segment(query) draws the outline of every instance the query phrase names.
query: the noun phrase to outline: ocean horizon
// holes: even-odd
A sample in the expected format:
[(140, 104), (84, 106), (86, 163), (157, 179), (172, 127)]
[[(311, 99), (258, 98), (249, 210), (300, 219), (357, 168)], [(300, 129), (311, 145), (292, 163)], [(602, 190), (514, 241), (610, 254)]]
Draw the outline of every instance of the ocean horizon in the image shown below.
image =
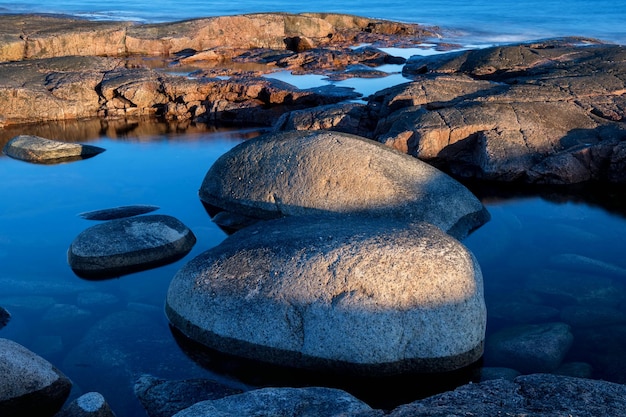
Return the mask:
[(132, 2), (120, 0), (77, 0), (73, 1), (49, 0), (44, 3), (36, 1), (22, 1), (16, 2), (0, 0), (0, 13), (43, 13), (66, 14), (90, 19), (131, 21), (154, 23), (214, 16), (269, 12), (323, 12), (342, 13), (439, 27), (451, 38), (466, 43), (509, 43), (568, 36), (588, 37), (611, 43), (626, 44), (626, 9), (609, 0), (591, 2), (580, 0), (563, 1), (555, 0), (533, 0), (471, 1), (451, 0), (447, 1), (423, 0), (419, 1), (389, 0), (385, 2), (346, 0), (342, 2), (319, 0), (315, 2), (294, 2), (282, 0), (255, 1), (245, 0), (236, 2), (203, 0), (189, 0), (183, 3), (164, 0), (137, 0)]

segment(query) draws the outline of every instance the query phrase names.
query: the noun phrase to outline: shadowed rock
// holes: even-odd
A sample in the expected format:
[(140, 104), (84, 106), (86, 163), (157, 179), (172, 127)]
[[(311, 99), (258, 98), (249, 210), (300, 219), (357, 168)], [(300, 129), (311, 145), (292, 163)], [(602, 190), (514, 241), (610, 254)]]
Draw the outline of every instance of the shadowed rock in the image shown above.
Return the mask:
[(218, 246), (193, 259), (178, 272), (171, 283), (167, 294), (166, 311), (171, 324), (189, 337), (214, 349), (247, 358), (294, 368), (337, 371), (355, 375), (394, 375), (409, 372), (440, 372), (458, 369), (474, 362), (481, 356), (485, 327), (485, 314), (481, 271), (472, 254), (457, 241), (433, 225), (345, 215), (301, 218), (296, 216), (257, 223), (232, 235)]
[(313, 416), (324, 417), (360, 415), (367, 416), (381, 416), (382, 412), (377, 413), (366, 404), (346, 392), (337, 389), (317, 387), (307, 388), (265, 388), (227, 397), (222, 399), (202, 402), (196, 404), (175, 414), (175, 417), (225, 416), (234, 416), (249, 417), (263, 415), (298, 417)]
[(148, 213), (159, 209), (159, 206), (145, 205), (133, 205), (131, 206), (123, 206), (80, 213), (79, 216), (88, 220), (110, 220), (135, 216)]
[(104, 149), (96, 146), (63, 142), (30, 135), (20, 135), (10, 140), (4, 147), (3, 152), (7, 155), (13, 158), (35, 163), (58, 163), (89, 158), (105, 151)]
[(1, 329), (7, 325), (10, 320), (11, 316), (11, 315), (7, 310), (2, 307), (0, 307), (0, 329)]
[(435, 224), (456, 237), (462, 237), (486, 222), (489, 216), (482, 204), (469, 190), (447, 175), (423, 162), (366, 139), (337, 132), (290, 132), (265, 135), (240, 144), (218, 159), (206, 174), (199, 192), (201, 200), (210, 206), (248, 216), (267, 219), (283, 216), (334, 213), (357, 214), (381, 218), (390, 217), (407, 221), (423, 221)]
[(5, 416), (23, 417), (32, 416), (53, 416), (61, 407), (69, 395), (71, 387), (71, 381), (55, 367), (44, 359), (19, 344), (7, 339), (0, 339), (0, 398), (0, 415)]
[(76, 274), (85, 278), (109, 278), (169, 263), (181, 258), (189, 252), (197, 240), (192, 232), (187, 227), (174, 217), (163, 215), (148, 215), (122, 219), (114, 220), (91, 227), (82, 232), (74, 239), (68, 251), (68, 263)]

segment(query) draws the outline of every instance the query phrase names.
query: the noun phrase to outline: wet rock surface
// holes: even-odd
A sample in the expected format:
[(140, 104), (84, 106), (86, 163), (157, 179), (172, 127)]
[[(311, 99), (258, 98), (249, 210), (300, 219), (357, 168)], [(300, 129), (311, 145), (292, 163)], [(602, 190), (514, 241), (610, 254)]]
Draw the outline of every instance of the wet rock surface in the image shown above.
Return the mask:
[(20, 135), (10, 140), (3, 149), (4, 153), (13, 158), (35, 163), (57, 163), (89, 158), (103, 152), (105, 149), (95, 146), (63, 142), (30, 135)]
[(300, 218), (293, 216), (256, 224), (234, 234), (221, 244), (192, 260), (175, 275), (168, 290), (166, 310), (171, 323), (185, 335), (216, 350), (264, 362), (304, 369), (321, 369), (359, 375), (390, 375), (407, 373), (452, 371), (471, 364), (481, 356), (485, 329), (485, 317), (481, 271), (474, 258), (460, 243), (432, 225), (350, 216)]
[(46, 360), (19, 344), (7, 339), (0, 339), (0, 388), (0, 414), (8, 416), (52, 416), (59, 410), (69, 395), (72, 383), (63, 373)]
[(489, 216), (484, 207), (469, 190), (446, 174), (418, 160), (399, 153), (370, 140), (337, 132), (293, 132), (272, 134), (250, 140), (236, 147), (219, 158), (207, 172), (199, 191), (200, 198), (206, 204), (223, 210), (258, 218), (274, 218), (282, 216), (302, 216), (312, 214), (356, 214), (384, 219), (389, 218), (429, 222), (457, 237), (463, 237), (487, 221)]
[(179, 259), (188, 253), (196, 242), (195, 234), (177, 219), (171, 216), (161, 215), (147, 215), (122, 219), (112, 220), (89, 228), (79, 234), (71, 244), (68, 253), (68, 263), (76, 274), (86, 278), (99, 279), (117, 276), (169, 263)]
[(79, 216), (88, 220), (110, 220), (135, 216), (152, 212), (158, 210), (159, 206), (147, 205), (132, 205), (130, 206), (123, 206), (80, 213)]

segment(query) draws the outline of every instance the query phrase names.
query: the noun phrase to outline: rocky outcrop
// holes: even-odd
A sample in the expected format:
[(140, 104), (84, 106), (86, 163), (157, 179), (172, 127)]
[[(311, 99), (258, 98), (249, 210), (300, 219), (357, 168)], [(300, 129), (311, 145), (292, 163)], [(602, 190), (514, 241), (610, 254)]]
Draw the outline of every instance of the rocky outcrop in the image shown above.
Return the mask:
[(431, 223), (460, 238), (486, 222), (489, 217), (484, 207), (470, 191), (447, 175), (426, 164), (367, 139), (335, 132), (291, 132), (265, 135), (242, 143), (218, 159), (206, 174), (199, 192), (202, 201), (211, 207), (256, 218), (270, 218), (328, 213), (356, 214), (373, 217), (402, 219), (408, 222), (423, 221)]
[(13, 158), (35, 163), (58, 163), (89, 158), (103, 152), (103, 148), (90, 145), (63, 142), (30, 135), (20, 135), (10, 140), (3, 149), (4, 153)]
[(414, 82), (384, 90), (374, 95), (369, 104), (370, 114), (378, 115), (378, 125), (373, 135), (378, 140), (441, 167), (459, 176), (491, 180), (538, 183), (567, 184), (596, 180), (614, 182), (624, 182), (624, 145), (626, 137), (626, 51), (623, 46), (596, 44), (581, 45), (579, 40), (557, 40), (538, 43), (504, 46), (446, 54), (433, 57), (414, 57), (405, 64), (404, 73), (414, 78)]
[(307, 388), (265, 388), (227, 397), (222, 399), (202, 402), (198, 403), (175, 414), (174, 417), (229, 416), (237, 415), (241, 417), (263, 415), (277, 415), (295, 417), (316, 416), (320, 417), (359, 416), (381, 416), (381, 412), (377, 413), (366, 404), (346, 392), (337, 389), (317, 387)]
[(285, 13), (265, 13), (229, 16), (220, 16), (157, 24), (136, 24), (129, 22), (116, 22), (94, 21), (61, 16), (41, 15), (0, 15), (0, 62), (75, 55), (80, 56), (171, 55), (187, 50), (200, 51), (220, 47), (247, 49), (267, 48), (300, 50), (331, 45), (349, 45), (367, 43), (389, 44), (406, 43), (420, 43), (425, 39), (436, 35), (438, 29), (412, 24), (386, 21), (348, 15), (317, 13), (290, 14)]
[(62, 372), (44, 359), (17, 343), (7, 339), (0, 339), (0, 388), (0, 415), (20, 417), (33, 416), (53, 416), (61, 407), (69, 395), (72, 383)]
[(163, 215), (148, 215), (112, 220), (89, 228), (80, 233), (71, 244), (68, 251), (68, 262), (73, 271), (81, 277), (98, 279), (117, 276), (169, 263), (179, 259), (188, 253), (196, 242), (195, 236), (187, 227), (174, 217)]
[(472, 254), (456, 240), (430, 224), (390, 219), (343, 215), (301, 218), (294, 216), (252, 225), (234, 234), (221, 244), (190, 261), (173, 278), (167, 294), (166, 311), (170, 322), (185, 335), (214, 349), (243, 357), (284, 366), (370, 376), (425, 372), (441, 372), (459, 369), (476, 361), (482, 354), (486, 313), (483, 300), (481, 271)]
[(506, 415), (521, 416), (530, 415), (540, 417), (567, 416), (588, 417), (602, 416), (613, 417), (621, 416), (626, 405), (626, 389), (624, 385), (602, 381), (544, 374), (534, 374), (516, 377), (512, 382), (504, 379), (491, 380), (477, 384), (465, 385), (455, 390), (398, 407), (390, 413), (388, 417), (415, 417), (479, 415), (484, 416)]

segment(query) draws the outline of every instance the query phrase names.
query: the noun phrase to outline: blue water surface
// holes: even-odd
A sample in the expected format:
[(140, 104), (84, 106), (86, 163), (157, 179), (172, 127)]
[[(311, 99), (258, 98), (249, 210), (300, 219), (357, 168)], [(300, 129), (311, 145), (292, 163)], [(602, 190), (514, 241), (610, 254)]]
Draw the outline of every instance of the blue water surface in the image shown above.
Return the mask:
[(184, 2), (161, 0), (110, 0), (105, 2), (98, 0), (65, 1), (51, 0), (45, 2), (33, 1), (21, 1), (17, 2), (2, 0), (0, 4), (0, 12), (11, 13), (64, 13), (96, 19), (130, 20), (148, 22), (160, 22), (209, 16), (264, 12), (327, 12), (344, 13), (431, 25), (457, 31), (457, 36), (483, 42), (510, 42), (560, 36), (581, 36), (598, 38), (606, 41), (626, 44), (626, 7), (619, 2), (608, 0), (587, 1), (583, 0), (515, 0), (486, 1), (438, 0), (390, 0), (383, 2), (375, 0), (347, 0), (339, 2), (330, 0), (320, 0), (313, 2), (297, 2), (282, 0), (256, 1), (252, 0), (234, 1), (188, 0)]

